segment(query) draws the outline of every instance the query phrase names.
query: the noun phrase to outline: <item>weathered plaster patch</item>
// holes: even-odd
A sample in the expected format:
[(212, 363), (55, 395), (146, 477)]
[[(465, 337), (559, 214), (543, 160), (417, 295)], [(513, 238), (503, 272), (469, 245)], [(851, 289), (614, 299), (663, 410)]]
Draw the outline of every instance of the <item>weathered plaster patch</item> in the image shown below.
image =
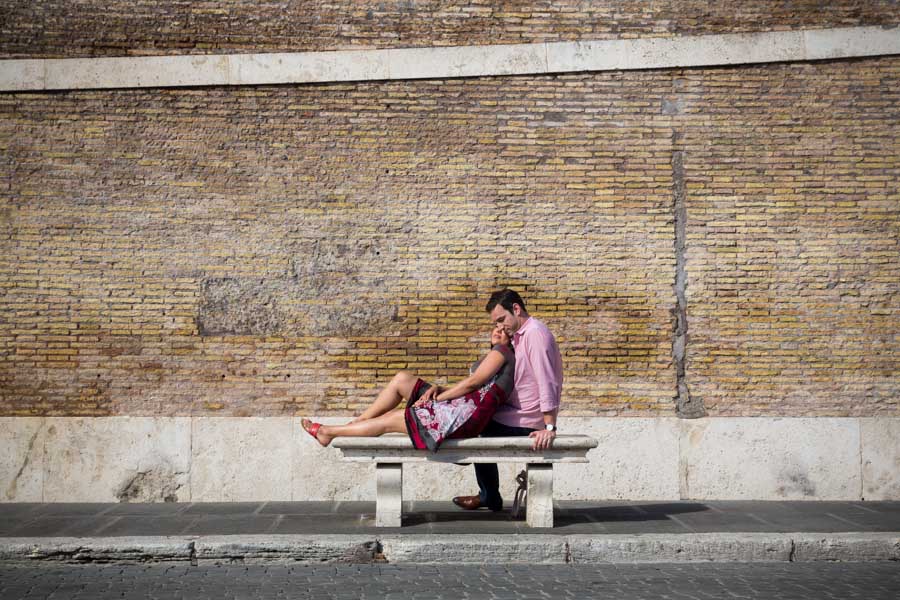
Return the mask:
[(768, 500), (797, 499), (846, 500), (859, 499), (859, 424), (856, 418), (759, 418), (711, 418), (681, 421), (682, 499), (737, 499)]
[[(144, 497), (162, 501), (170, 493), (164, 480), (175, 480), (187, 490), (191, 458), (190, 417), (119, 417), (85, 418), (47, 417), (47, 432), (45, 438), (43, 500), (49, 502), (72, 502), (89, 501), (98, 502), (125, 501), (122, 495), (137, 473), (163, 472), (158, 486), (151, 486), (152, 480), (138, 481), (125, 496), (134, 496), (136, 500)], [(190, 500), (189, 494), (183, 495), (178, 491), (179, 500)]]
[(40, 431), (38, 430), (32, 435), (25, 453), (24, 461), (8, 486), (6, 494), (7, 498), (14, 498), (16, 495), (16, 488), (18, 480), (31, 460), (31, 456), (34, 446), (36, 440)]
[(176, 502), (185, 500), (187, 495), (178, 493), (187, 486), (187, 473), (176, 470), (168, 461), (163, 461), (153, 466), (142, 469), (127, 477), (115, 494), (120, 502)]
[(347, 335), (387, 333), (394, 329), (398, 316), (398, 304), (389, 301), (385, 289), (393, 282), (389, 274), (396, 271), (396, 258), (371, 241), (363, 242), (315, 240), (301, 244), (291, 262), (290, 272), (286, 277), (270, 278), (213, 278), (203, 281), (197, 324), (201, 335)]
[(197, 320), (200, 335), (266, 335), (275, 334), (283, 328), (284, 319), (271, 288), (273, 284), (263, 279), (246, 279), (222, 278), (203, 280), (201, 291), (201, 300)]
[(900, 498), (900, 418), (861, 418), (860, 422), (862, 489), (861, 493), (864, 500), (894, 500)]
[[(34, 497), (34, 491), (26, 488), (33, 487), (33, 483), (25, 480), (34, 478), (34, 472), (40, 474), (43, 451), (41, 444), (38, 440), (43, 424), (39, 419), (38, 424), (29, 437), (27, 446), (21, 455), (15, 448), (7, 448), (4, 452), (7, 456), (3, 463), (6, 463), (10, 458), (14, 460), (20, 456), (21, 464), (14, 474), (8, 480), (3, 496), (3, 500), (15, 502), (26, 502), (32, 500), (40, 500), (40, 497)], [(23, 489), (19, 489), (20, 483), (24, 484)], [(21, 432), (27, 434), (27, 430)]]
[(302, 244), (291, 263), (291, 271), (287, 289), (295, 300), (290, 306), (289, 324), (293, 330), (321, 335), (355, 335), (367, 332), (372, 333), (389, 332), (398, 318), (398, 305), (390, 301), (385, 289), (400, 279), (395, 253), (390, 245), (369, 240), (347, 241), (317, 240)]
[(816, 493), (816, 487), (810, 480), (805, 469), (796, 464), (787, 467), (780, 472), (777, 479), (783, 482), (776, 490), (777, 495), (785, 497), (795, 497), (799, 496), (808, 497), (814, 497)]
[[(676, 306), (672, 311), (674, 319), (674, 332), (672, 354), (676, 369), (676, 415), (685, 418), (697, 418), (706, 416), (706, 411), (701, 399), (692, 396), (689, 389), (686, 368), (686, 355), (689, 338), (688, 327), (686, 290), (687, 286), (686, 255), (685, 257), (687, 212), (685, 203), (686, 193), (683, 151), (673, 152), (672, 166), (674, 187), (675, 237), (676, 271), (675, 282)], [(676, 140), (679, 134), (675, 134)]]
[(255, 417), (232, 418), (198, 417), (191, 420), (191, 500), (199, 502), (218, 502), (280, 500), (291, 500), (291, 453), (292, 417), (259, 418)]

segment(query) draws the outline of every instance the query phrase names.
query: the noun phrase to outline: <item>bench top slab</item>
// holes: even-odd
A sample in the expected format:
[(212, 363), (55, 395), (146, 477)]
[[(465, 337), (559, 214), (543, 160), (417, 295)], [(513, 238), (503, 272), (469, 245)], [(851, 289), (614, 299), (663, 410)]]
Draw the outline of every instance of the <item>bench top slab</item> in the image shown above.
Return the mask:
[(345, 437), (335, 439), (331, 444), (340, 450), (345, 460), (387, 463), (394, 462), (445, 462), (484, 463), (503, 462), (536, 463), (571, 462), (587, 462), (586, 453), (599, 444), (596, 440), (586, 435), (560, 435), (556, 437), (552, 448), (541, 451), (531, 450), (532, 440), (527, 437), (484, 437), (445, 441), (436, 453), (415, 449), (408, 436), (401, 434), (390, 434), (378, 437)]

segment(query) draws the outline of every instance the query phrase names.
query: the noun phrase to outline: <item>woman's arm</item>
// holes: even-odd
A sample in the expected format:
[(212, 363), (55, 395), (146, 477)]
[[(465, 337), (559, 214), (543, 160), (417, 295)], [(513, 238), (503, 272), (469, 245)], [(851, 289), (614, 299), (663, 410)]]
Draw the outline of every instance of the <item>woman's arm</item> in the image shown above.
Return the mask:
[(442, 391), (435, 398), (436, 401), (445, 401), (460, 397), (479, 388), (490, 380), (490, 378), (500, 370), (506, 360), (502, 353), (496, 350), (491, 350), (482, 361), (474, 373), (465, 378), (451, 387)]

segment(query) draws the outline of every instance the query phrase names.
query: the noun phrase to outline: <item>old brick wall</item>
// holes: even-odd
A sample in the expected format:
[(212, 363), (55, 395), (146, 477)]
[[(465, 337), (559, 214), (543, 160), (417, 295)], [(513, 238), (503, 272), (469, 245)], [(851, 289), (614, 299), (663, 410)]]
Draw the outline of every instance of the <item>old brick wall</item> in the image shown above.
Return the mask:
[[(3, 94), (0, 98), (0, 145), (3, 151), (0, 226), (0, 415), (220, 415), (351, 414), (397, 369), (410, 368), (429, 378), (458, 378), (486, 344), (485, 298), (497, 285), (514, 285), (559, 336), (566, 363), (565, 406), (568, 415), (670, 416), (685, 399), (677, 384), (711, 415), (897, 415), (900, 368), (900, 221), (898, 123), (900, 58), (883, 58), (808, 64), (383, 83)], [(683, 270), (688, 329), (684, 357), (672, 356), (677, 324), (676, 271)]]
[[(11, 198), (4, 226), (4, 274), (10, 318), (6, 325), (5, 410), (18, 414), (179, 414), (219, 410), (232, 414), (344, 411), (370, 398), (373, 388), (397, 368), (412, 368), (427, 377), (458, 377), (485, 347), (488, 322), (483, 306), (488, 293), (503, 282), (517, 286), (566, 341), (570, 408), (580, 411), (670, 412), (671, 194), (669, 188), (669, 137), (645, 121), (643, 101), (613, 103), (628, 87), (636, 98), (647, 81), (637, 77), (613, 86), (606, 77), (537, 78), (244, 89), (132, 91), (4, 96), (4, 139), (9, 141)], [(615, 115), (615, 127), (600, 126)]]
[(900, 116), (900, 84), (897, 58), (830, 63), (800, 64), (741, 70), (687, 71), (676, 77), (680, 135), (676, 151), (684, 152), (687, 214), (688, 309), (690, 324), (687, 370), (692, 392), (702, 398), (711, 415), (897, 415), (900, 410)]
[(441, 3), (433, 0), (349, 0), (326, 2), (303, 0), (204, 2), (137, 0), (126, 2), (103, 2), (96, 0), (0, 0), (0, 58), (48, 58), (207, 53), (264, 52), (498, 44), (747, 32), (868, 25), (895, 25), (900, 22), (900, 4), (893, 0), (860, 1), (856, 0), (774, 2), (767, 0), (716, 3), (703, 0), (618, 1), (559, 0), (535, 2), (497, 2), (493, 0), (458, 0)]

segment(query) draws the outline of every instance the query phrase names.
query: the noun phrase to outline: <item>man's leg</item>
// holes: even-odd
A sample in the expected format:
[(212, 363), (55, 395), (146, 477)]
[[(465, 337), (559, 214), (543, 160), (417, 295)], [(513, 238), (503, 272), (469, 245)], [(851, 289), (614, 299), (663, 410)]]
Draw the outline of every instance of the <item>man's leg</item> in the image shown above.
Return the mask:
[[(499, 478), (497, 465), (490, 463), (474, 463), (475, 472), (480, 491), (479, 496), (481, 506), (486, 506), (493, 510), (501, 510), (503, 503), (499, 490)], [(534, 430), (528, 428), (512, 427), (492, 420), (481, 434), (482, 437), (527, 436)]]

